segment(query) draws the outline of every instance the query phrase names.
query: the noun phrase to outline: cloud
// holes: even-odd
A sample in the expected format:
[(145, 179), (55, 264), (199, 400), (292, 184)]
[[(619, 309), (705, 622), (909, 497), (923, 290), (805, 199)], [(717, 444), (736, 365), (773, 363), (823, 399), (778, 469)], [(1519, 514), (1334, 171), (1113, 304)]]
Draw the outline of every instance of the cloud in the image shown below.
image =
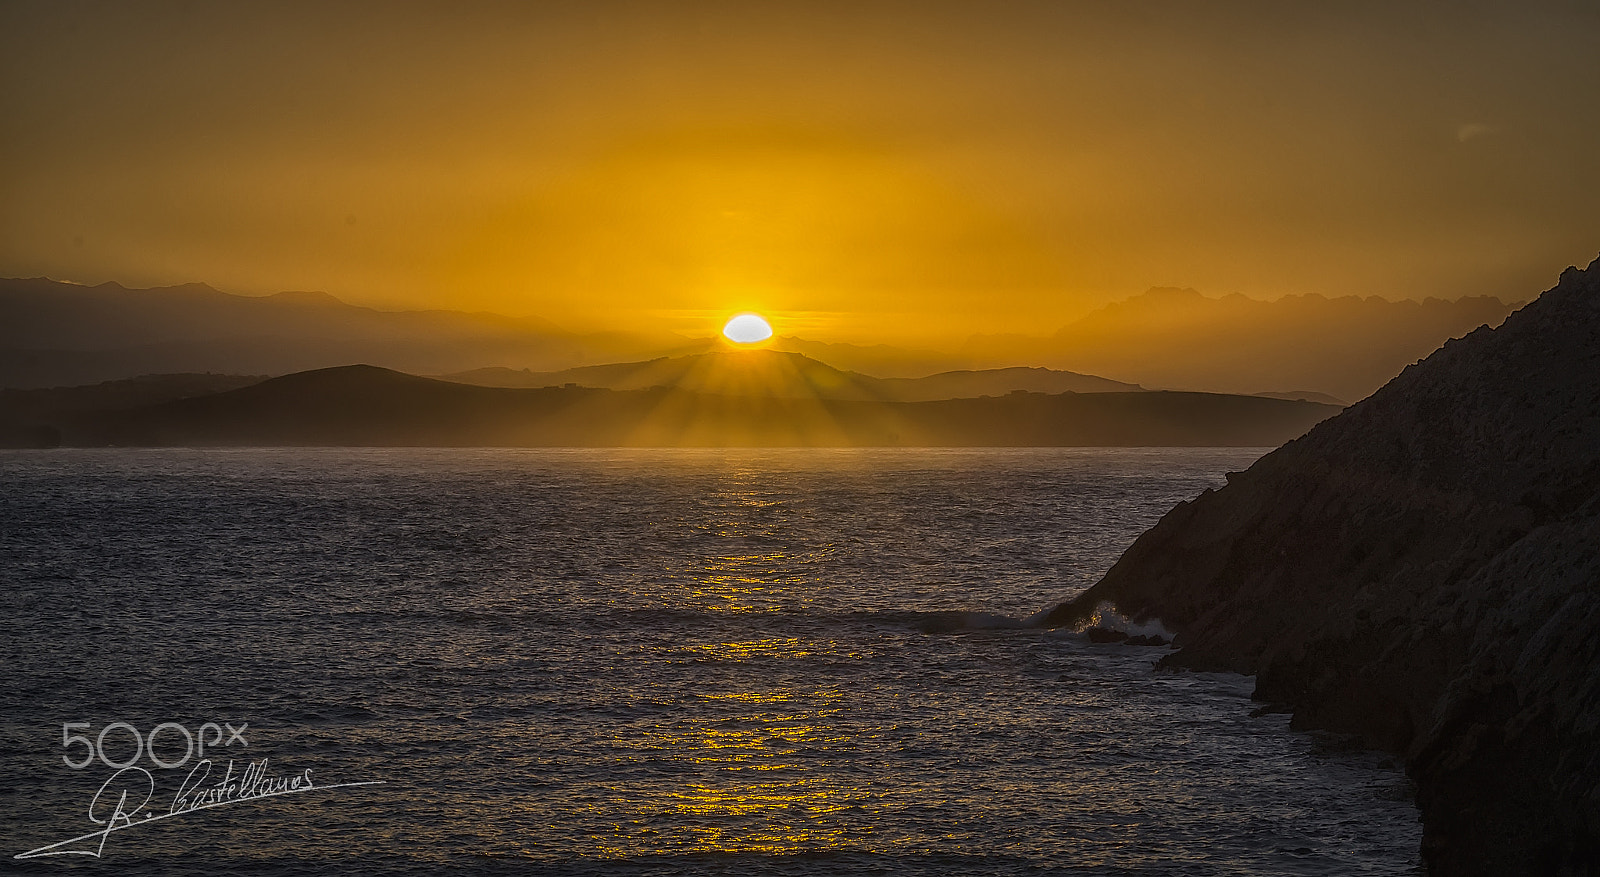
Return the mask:
[(1495, 129), (1487, 124), (1479, 122), (1473, 122), (1460, 125), (1457, 129), (1456, 134), (1457, 140), (1464, 143), (1472, 140), (1481, 138), (1495, 133)]

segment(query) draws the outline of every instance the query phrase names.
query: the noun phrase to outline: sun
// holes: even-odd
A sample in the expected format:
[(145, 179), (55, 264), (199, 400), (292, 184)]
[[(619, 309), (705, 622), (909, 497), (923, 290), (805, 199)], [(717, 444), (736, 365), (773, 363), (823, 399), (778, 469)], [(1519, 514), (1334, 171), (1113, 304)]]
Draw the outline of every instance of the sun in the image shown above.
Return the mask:
[(759, 315), (751, 313), (742, 313), (731, 318), (722, 329), (723, 335), (731, 341), (740, 344), (753, 344), (772, 337), (773, 331), (769, 323)]

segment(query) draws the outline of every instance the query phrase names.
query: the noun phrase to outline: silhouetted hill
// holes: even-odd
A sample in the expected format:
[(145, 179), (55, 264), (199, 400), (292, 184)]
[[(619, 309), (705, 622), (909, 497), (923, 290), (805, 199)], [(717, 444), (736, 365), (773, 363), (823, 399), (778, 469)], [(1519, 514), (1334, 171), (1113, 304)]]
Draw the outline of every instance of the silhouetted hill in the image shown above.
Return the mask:
[(659, 387), (728, 395), (854, 400), (919, 401), (1007, 394), (1019, 390), (1050, 393), (1071, 392), (1131, 392), (1142, 388), (1089, 375), (1038, 368), (1021, 368), (950, 372), (919, 378), (880, 378), (840, 370), (801, 354), (768, 350), (737, 350), (545, 372), (504, 369), (483, 369), (443, 376), (447, 380), (484, 386), (525, 387), (579, 386), (623, 390)]
[(1233, 393), (1279, 392), (1286, 386), (1352, 401), (1363, 398), (1408, 366), (1450, 340), (1485, 324), (1496, 325), (1515, 307), (1493, 298), (1474, 297), (1457, 300), (1389, 301), (1375, 297), (1287, 296), (1271, 302), (1234, 295), (1213, 299), (1190, 289), (1157, 288), (1127, 300), (1107, 305), (1064, 327), (1050, 339), (998, 336), (973, 338), (966, 352), (985, 359), (1011, 358), (1136, 382), (1146, 387), (1187, 388)]
[(568, 387), (529, 389), (483, 387), (417, 377), (368, 366), (350, 366), (284, 376), (223, 393), (183, 399), (56, 424), (64, 444), (105, 445), (604, 446), (810, 446), (861, 445), (944, 446), (1199, 445), (1265, 446), (1297, 435), (1338, 409), (1312, 403), (1194, 393), (1009, 394), (1004, 397), (910, 402), (730, 395), (677, 389), (614, 390)]
[(1107, 601), (1138, 620), (1156, 616), (1177, 633), (1178, 652), (1166, 662), (1257, 674), (1257, 698), (1294, 707), (1294, 727), (1342, 730), (1405, 754), (1425, 821), (1424, 854), (1436, 875), (1600, 874), (1600, 263), (1599, 259), (1586, 270), (1568, 269), (1555, 287), (1493, 329), (1482, 328), (1406, 370), (1378, 392), (1230, 478), (1227, 486), (1176, 507), (1129, 549), (1102, 581), (1043, 620), (1073, 625)]
[(154, 373), (217, 372), (240, 374), (278, 374), (365, 360), (409, 371), (442, 372), (493, 365), (563, 365), (636, 352), (646, 343), (627, 335), (574, 335), (540, 320), (451, 311), (382, 311), (349, 305), (323, 293), (288, 292), (256, 297), (225, 294), (202, 284), (137, 290), (110, 283), (89, 287), (37, 278), (0, 280), (0, 387), (25, 388), (77, 385)]

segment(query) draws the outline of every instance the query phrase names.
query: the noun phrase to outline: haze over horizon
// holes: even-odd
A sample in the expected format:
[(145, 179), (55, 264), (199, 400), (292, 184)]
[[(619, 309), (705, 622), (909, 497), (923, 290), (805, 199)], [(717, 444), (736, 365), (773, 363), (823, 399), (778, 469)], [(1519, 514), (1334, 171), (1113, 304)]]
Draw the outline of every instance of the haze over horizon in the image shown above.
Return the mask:
[[(565, 384), (562, 370), (630, 363), (745, 347), (723, 338), (666, 333), (570, 333), (545, 320), (457, 310), (386, 311), (351, 305), (325, 293), (286, 292), (256, 297), (232, 295), (202, 284), (136, 290), (112, 283), (91, 287), (43, 279), (0, 279), (0, 388), (70, 386), (156, 374), (206, 373), (268, 375), (362, 363), (423, 375), (448, 375), (486, 369), (514, 370), (516, 376), (480, 376), (492, 383), (544, 379)], [(1496, 325), (1517, 305), (1491, 297), (1392, 302), (1376, 297), (1287, 296), (1271, 302), (1239, 296), (1208, 297), (1192, 289), (1157, 289), (1101, 307), (1047, 335), (976, 335), (943, 350), (876, 344), (829, 343), (782, 333), (753, 346), (804, 355), (825, 365), (878, 378), (905, 379), (971, 369), (1045, 368), (1158, 389), (1253, 394), (1311, 393), (1345, 402), (1361, 398), (1442, 343), (1484, 325)]]
[(1269, 4), (873, 4), (837, 8), (627, 4), (543, 5), (37, 3), (0, 2), (0, 275), (150, 287), (200, 281), (236, 293), (320, 290), (352, 303), (391, 309), (438, 308), (542, 317), (572, 329), (674, 332), (704, 338), (732, 311), (763, 312), (781, 334), (834, 343), (948, 347), (974, 333), (1048, 334), (1104, 305), (1159, 287), (1192, 287), (1212, 296), (1532, 297), (1567, 264), (1588, 264), (1597, 247), (1591, 209), (1600, 186), (1600, 114), (1593, 112), (1600, 10), (1580, 3), (1374, 4), (1292, 8)]

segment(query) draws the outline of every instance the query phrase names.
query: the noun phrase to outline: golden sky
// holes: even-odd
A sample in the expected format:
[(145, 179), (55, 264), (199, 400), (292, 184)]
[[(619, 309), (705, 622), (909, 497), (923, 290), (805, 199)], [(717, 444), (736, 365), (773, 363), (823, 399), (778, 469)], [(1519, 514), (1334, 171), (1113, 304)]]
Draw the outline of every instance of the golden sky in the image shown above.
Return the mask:
[(0, 274), (144, 286), (200, 281), (241, 294), (305, 288), (376, 306), (478, 309), (547, 317), (572, 328), (662, 328), (709, 336), (735, 310), (771, 314), (779, 331), (824, 340), (940, 343), (977, 331), (1049, 332), (1095, 305), (1161, 285), (1270, 298), (1289, 293), (1527, 298), (1600, 251), (1600, 4), (1582, 3), (829, 3), (100, 3), (0, 1)]

